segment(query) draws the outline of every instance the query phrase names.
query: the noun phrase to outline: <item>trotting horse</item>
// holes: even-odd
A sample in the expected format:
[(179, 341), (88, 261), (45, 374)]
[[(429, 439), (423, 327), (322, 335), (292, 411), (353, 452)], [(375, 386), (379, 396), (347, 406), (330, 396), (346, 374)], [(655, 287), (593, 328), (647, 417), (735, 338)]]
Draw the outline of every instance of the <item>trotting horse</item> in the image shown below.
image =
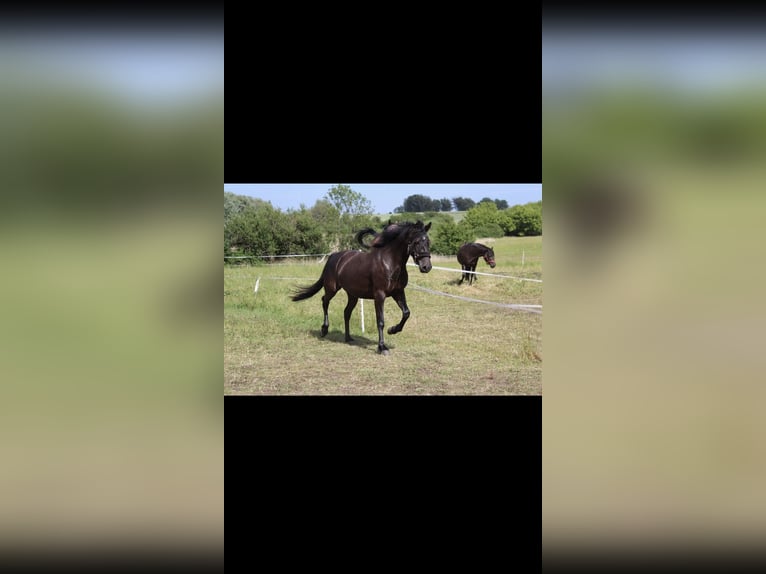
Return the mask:
[(475, 279), (475, 271), (479, 257), (483, 257), (487, 263), (491, 268), (495, 268), (494, 250), (489, 247), (479, 243), (465, 243), (458, 249), (457, 258), (462, 267), (463, 273), (459, 284), (462, 284), (465, 279), (468, 279), (470, 286)]
[[(407, 260), (411, 256), (422, 274), (431, 271), (430, 241), (427, 233), (431, 226), (419, 220), (415, 224), (408, 222), (388, 223), (379, 234), (372, 228), (361, 229), (356, 235), (356, 239), (363, 247), (370, 248), (369, 252), (350, 250), (335, 252), (329, 258), (318, 281), (312, 285), (300, 288), (292, 297), (293, 302), (308, 299), (324, 288), (322, 300), (324, 316), (321, 332), (323, 337), (327, 334), (329, 326), (328, 309), (330, 301), (342, 287), (348, 294), (348, 303), (344, 311), (345, 342), (352, 342), (349, 331), (349, 318), (359, 299), (374, 299), (379, 339), (378, 352), (385, 355), (390, 354), (383, 337), (385, 299), (390, 296), (394, 299), (402, 311), (402, 318), (398, 324), (388, 329), (389, 334), (399, 333), (410, 316), (404, 290), (408, 283)], [(364, 244), (363, 237), (374, 234), (374, 239), (370, 245)]]

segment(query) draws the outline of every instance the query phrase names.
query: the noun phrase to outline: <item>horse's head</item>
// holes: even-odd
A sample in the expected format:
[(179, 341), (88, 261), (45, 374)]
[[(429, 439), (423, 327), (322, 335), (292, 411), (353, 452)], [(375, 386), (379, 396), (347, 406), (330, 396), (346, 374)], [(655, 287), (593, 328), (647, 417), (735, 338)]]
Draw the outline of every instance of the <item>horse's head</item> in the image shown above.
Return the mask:
[(484, 258), (487, 263), (491, 268), (495, 268), (496, 265), (494, 252), (492, 248), (489, 248), (485, 254), (484, 253)]
[(427, 273), (432, 269), (430, 249), (430, 240), (427, 233), (431, 226), (431, 223), (425, 225), (419, 220), (411, 230), (408, 240), (408, 254), (412, 256), (414, 261), (418, 266), (421, 273)]

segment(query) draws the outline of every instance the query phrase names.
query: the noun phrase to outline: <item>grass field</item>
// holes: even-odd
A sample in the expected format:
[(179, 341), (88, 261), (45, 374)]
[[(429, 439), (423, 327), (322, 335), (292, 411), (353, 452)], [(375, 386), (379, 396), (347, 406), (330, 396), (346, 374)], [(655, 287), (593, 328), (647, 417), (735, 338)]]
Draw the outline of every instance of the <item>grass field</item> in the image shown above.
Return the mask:
[[(294, 302), (289, 299), (294, 286), (311, 284), (319, 278), (325, 262), (292, 260), (284, 263), (224, 267), (224, 394), (290, 395), (479, 395), (542, 395), (542, 315), (485, 304), (465, 301), (416, 290), (415, 286), (476, 299), (501, 303), (542, 304), (542, 283), (482, 276), (472, 285), (457, 285), (461, 274), (435, 269), (423, 275), (414, 267), (408, 267), (410, 282), (405, 294), (412, 314), (401, 334), (384, 335), (391, 355), (377, 355), (377, 335), (373, 302), (364, 300), (365, 333), (361, 333), (360, 302), (351, 318), (351, 335), (356, 342), (344, 343), (343, 311), (347, 295), (341, 290), (329, 304), (330, 331), (325, 338), (320, 338), (323, 290), (309, 300)], [(481, 260), (476, 271), (542, 279), (542, 237), (514, 238), (479, 240), (495, 248), (497, 266), (493, 271)], [(386, 329), (400, 321), (401, 313), (395, 302), (388, 297), (384, 308)], [(432, 257), (433, 266), (461, 269), (455, 257)], [(258, 293), (253, 288), (260, 277)]]

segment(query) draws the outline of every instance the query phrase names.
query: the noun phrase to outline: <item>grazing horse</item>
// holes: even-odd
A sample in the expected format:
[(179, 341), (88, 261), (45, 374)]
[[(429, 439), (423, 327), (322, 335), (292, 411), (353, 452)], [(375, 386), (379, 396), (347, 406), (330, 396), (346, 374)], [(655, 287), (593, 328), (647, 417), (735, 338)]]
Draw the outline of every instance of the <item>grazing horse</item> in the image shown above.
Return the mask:
[(458, 262), (460, 263), (463, 273), (459, 284), (462, 284), (465, 279), (468, 279), (470, 286), (475, 279), (475, 271), (479, 258), (482, 256), (492, 269), (496, 266), (494, 252), (492, 248), (479, 243), (465, 243), (459, 249), (457, 255)]
[[(357, 242), (371, 251), (344, 250), (331, 254), (318, 281), (309, 286), (299, 288), (292, 297), (292, 301), (300, 301), (311, 297), (324, 287), (323, 303), (324, 317), (321, 332), (323, 337), (327, 334), (329, 326), (328, 309), (330, 301), (341, 288), (347, 292), (348, 302), (344, 312), (346, 342), (353, 341), (349, 333), (349, 318), (359, 299), (374, 299), (379, 338), (378, 352), (385, 355), (389, 353), (383, 338), (385, 299), (390, 296), (395, 300), (403, 313), (401, 321), (387, 330), (390, 335), (400, 332), (410, 315), (404, 290), (408, 283), (407, 260), (411, 255), (422, 273), (428, 273), (431, 269), (430, 240), (427, 233), (432, 224), (424, 225), (419, 219), (415, 224), (408, 222), (388, 223), (379, 234), (372, 228), (361, 229), (356, 235)], [(370, 245), (364, 244), (363, 238), (368, 235), (375, 236)]]

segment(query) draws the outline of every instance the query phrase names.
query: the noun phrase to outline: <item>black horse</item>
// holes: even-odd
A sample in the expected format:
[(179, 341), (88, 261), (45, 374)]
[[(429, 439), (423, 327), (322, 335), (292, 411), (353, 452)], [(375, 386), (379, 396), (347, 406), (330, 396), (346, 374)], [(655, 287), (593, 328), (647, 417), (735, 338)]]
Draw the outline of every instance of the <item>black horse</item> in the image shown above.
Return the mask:
[[(329, 258), (318, 281), (312, 285), (300, 288), (292, 298), (293, 302), (308, 299), (324, 288), (325, 292), (322, 299), (324, 318), (321, 332), (324, 337), (329, 329), (328, 308), (329, 302), (341, 288), (347, 292), (348, 302), (344, 312), (346, 342), (353, 341), (349, 333), (349, 318), (359, 299), (374, 299), (379, 338), (378, 352), (386, 355), (390, 352), (384, 343), (383, 335), (385, 299), (390, 296), (395, 300), (403, 313), (401, 321), (387, 330), (390, 335), (400, 332), (410, 315), (404, 290), (408, 283), (407, 260), (411, 255), (422, 273), (428, 273), (431, 269), (430, 241), (427, 233), (431, 226), (418, 220), (415, 224), (408, 222), (388, 223), (379, 234), (372, 228), (361, 229), (356, 235), (357, 240), (364, 248), (371, 248), (369, 252), (346, 250), (333, 253)], [(370, 245), (364, 244), (363, 237), (374, 234), (374, 239)]]
[(460, 262), (463, 273), (459, 284), (462, 284), (465, 279), (468, 279), (470, 286), (475, 279), (475, 274), (470, 272), (475, 272), (479, 258), (483, 257), (490, 267), (494, 268), (496, 264), (494, 258), (495, 257), (493, 249), (480, 243), (465, 243), (459, 249), (457, 255), (458, 262)]

